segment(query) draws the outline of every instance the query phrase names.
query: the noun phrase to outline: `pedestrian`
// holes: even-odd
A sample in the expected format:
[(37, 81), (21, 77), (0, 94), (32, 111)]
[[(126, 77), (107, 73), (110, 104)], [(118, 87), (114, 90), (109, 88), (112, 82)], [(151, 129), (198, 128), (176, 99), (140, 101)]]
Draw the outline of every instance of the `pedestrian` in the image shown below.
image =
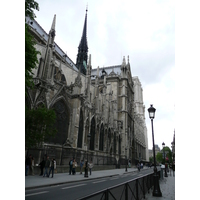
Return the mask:
[(140, 171), (140, 166), (141, 168), (139, 161), (137, 165), (138, 171)]
[(30, 153), (29, 157), (26, 158), (25, 165), (25, 176), (29, 175), (28, 174), (29, 168), (31, 168), (31, 155)]
[(56, 169), (56, 162), (54, 158), (53, 158), (51, 162), (50, 170), (49, 173), (49, 177), (52, 170), (52, 177), (50, 178), (53, 178), (54, 173), (54, 169)]
[(43, 168), (45, 167), (45, 163), (44, 156), (42, 161), (41, 161), (39, 165), (40, 165), (40, 169), (41, 171), (40, 176), (44, 175), (43, 174)]
[(143, 169), (143, 163), (141, 163), (141, 169)]
[(91, 159), (91, 162), (88, 162), (88, 166), (90, 171), (90, 176), (92, 173), (92, 169), (94, 165), (93, 164)]
[(31, 166), (32, 174), (34, 177), (34, 157), (32, 157), (31, 162)]
[(50, 165), (50, 161), (48, 155), (47, 158), (45, 162), (45, 171), (43, 176), (44, 178), (46, 174), (48, 178), (49, 177), (48, 172), (49, 167)]
[(73, 162), (72, 158), (69, 162), (69, 175), (71, 175), (72, 171)]
[(129, 168), (131, 168), (131, 161), (129, 159), (128, 166), (129, 164)]
[(82, 171), (84, 163), (83, 160), (81, 160), (80, 165), (80, 174), (82, 174)]
[(74, 176), (76, 173), (76, 171), (77, 163), (75, 159), (73, 160), (72, 173)]

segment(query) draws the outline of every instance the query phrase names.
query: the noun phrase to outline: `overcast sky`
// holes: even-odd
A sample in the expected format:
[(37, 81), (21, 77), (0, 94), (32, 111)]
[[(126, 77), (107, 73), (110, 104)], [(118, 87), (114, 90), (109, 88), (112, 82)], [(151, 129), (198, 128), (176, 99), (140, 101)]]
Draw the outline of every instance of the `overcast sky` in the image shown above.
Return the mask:
[(161, 149), (163, 141), (167, 146), (171, 147), (175, 126), (175, 40), (175, 9), (173, 0), (139, 0), (125, 0), (121, 1), (107, 0), (55, 0), (36, 0), (39, 4), (40, 10), (35, 12), (37, 21), (48, 34), (51, 26), (54, 15), (56, 13), (56, 34), (55, 41), (68, 56), (76, 63), (76, 58), (79, 44), (82, 34), (87, 4), (88, 4), (87, 23), (87, 36), (89, 51), (92, 57), (92, 68), (122, 64), (123, 55), (127, 59), (128, 54), (131, 67), (132, 76), (138, 76), (141, 82), (143, 89), (143, 99), (146, 109), (146, 122), (148, 133), (148, 148), (152, 150), (152, 136), (151, 125), (147, 110), (152, 103), (156, 109), (156, 113), (154, 121), (154, 136), (155, 142)]

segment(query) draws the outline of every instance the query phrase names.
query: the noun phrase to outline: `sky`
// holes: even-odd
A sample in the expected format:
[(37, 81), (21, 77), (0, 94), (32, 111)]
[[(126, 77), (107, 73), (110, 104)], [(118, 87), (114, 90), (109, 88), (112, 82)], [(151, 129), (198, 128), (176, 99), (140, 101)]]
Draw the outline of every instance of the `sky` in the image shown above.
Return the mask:
[(85, 18), (86, 8), (88, 4), (87, 21), (87, 37), (89, 50), (87, 54), (91, 54), (93, 68), (101, 67), (105, 66), (118, 65), (122, 63), (123, 56), (127, 59), (128, 55), (131, 68), (132, 76), (138, 76), (143, 88), (143, 100), (145, 107), (145, 113), (148, 136), (148, 148), (152, 150), (152, 134), (151, 123), (147, 110), (152, 103), (156, 110), (155, 118), (153, 122), (154, 130), (154, 138), (155, 142), (162, 150), (162, 143), (171, 148), (171, 144), (175, 128), (175, 38), (175, 6), (173, 0), (166, 1), (146, 0), (139, 1), (135, 0), (130, 1), (128, 0), (119, 1), (107, 0), (98, 0), (94, 1), (90, 0), (66, 0), (38, 0), (39, 6), (39, 11), (35, 11), (36, 16), (36, 20), (48, 34), (51, 27), (54, 15), (56, 13), (56, 34), (55, 41), (61, 48), (72, 60), (75, 64), (78, 50), (78, 46), (81, 38)]

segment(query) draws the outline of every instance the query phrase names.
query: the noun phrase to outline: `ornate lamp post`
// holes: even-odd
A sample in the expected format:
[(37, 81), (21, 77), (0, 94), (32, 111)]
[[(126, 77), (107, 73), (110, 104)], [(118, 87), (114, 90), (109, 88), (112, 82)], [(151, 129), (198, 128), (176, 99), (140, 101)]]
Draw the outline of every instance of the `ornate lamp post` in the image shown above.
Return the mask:
[(160, 197), (162, 196), (162, 194), (160, 190), (159, 182), (159, 178), (157, 174), (156, 160), (155, 156), (155, 152), (154, 137), (153, 124), (153, 120), (155, 116), (155, 111), (157, 110), (153, 107), (152, 103), (150, 106), (152, 106), (148, 109), (149, 115), (150, 120), (151, 118), (152, 129), (152, 133), (153, 147), (154, 163), (154, 173), (153, 177), (154, 179), (154, 183), (153, 196)]
[(87, 152), (87, 160), (85, 166), (85, 172), (84, 177), (88, 177), (88, 152), (89, 146), (90, 136), (91, 138), (90, 132), (87, 136), (88, 141), (88, 145), (87, 149), (88, 147)]
[(165, 177), (168, 177), (166, 170), (165, 159), (166, 159), (165, 156), (165, 148), (164, 150), (165, 146), (165, 143), (164, 142), (162, 143), (164, 155), (164, 159), (165, 171)]

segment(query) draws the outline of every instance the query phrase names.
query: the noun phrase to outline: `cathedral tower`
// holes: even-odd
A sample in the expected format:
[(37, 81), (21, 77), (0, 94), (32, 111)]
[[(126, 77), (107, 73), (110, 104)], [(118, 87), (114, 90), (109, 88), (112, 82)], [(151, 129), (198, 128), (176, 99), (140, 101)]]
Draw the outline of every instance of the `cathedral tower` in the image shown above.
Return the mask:
[(88, 53), (87, 34), (87, 12), (88, 10), (86, 9), (85, 21), (84, 24), (83, 31), (80, 43), (79, 42), (78, 51), (76, 65), (76, 66), (80, 71), (82, 73), (86, 75), (87, 67), (87, 63), (88, 57), (87, 53)]

